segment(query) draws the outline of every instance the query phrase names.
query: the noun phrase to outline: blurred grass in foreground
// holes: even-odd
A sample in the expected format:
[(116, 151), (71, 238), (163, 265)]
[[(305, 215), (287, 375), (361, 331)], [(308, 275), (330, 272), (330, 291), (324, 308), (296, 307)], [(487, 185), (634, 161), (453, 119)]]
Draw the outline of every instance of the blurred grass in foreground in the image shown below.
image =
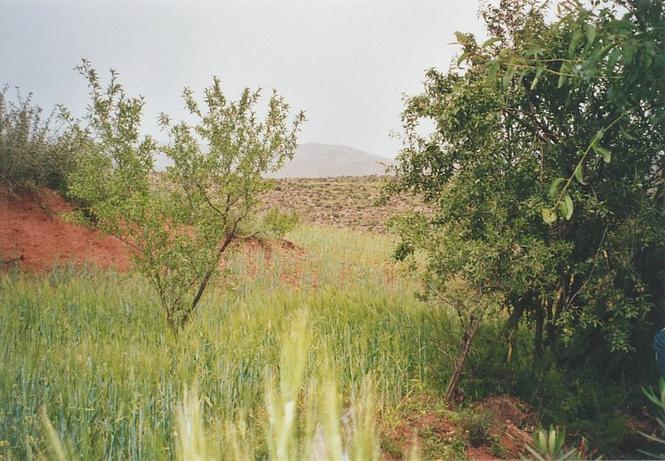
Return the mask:
[[(183, 439), (183, 427), (205, 426), (206, 451), (230, 459), (258, 458), (287, 459), (314, 451), (321, 426), (327, 452), (321, 459), (334, 459), (340, 449), (358, 459), (373, 458), (377, 443), (372, 418), (397, 406), (401, 398), (416, 390), (440, 391), (449, 368), (441, 361), (455, 344), (444, 340), (454, 334), (447, 313), (429, 308), (415, 298), (416, 282), (388, 259), (393, 245), (386, 236), (320, 228), (300, 228), (289, 235), (297, 249), (237, 251), (226, 267), (230, 274), (208, 293), (192, 324), (177, 338), (171, 337), (154, 294), (137, 276), (62, 268), (43, 276), (4, 274), (0, 282), (0, 455), (11, 460), (47, 454), (46, 432), (41, 428), (39, 413), (44, 406), (54, 430), (71, 450), (83, 459), (151, 459), (174, 458), (177, 451), (199, 446), (199, 441)], [(368, 441), (358, 445), (342, 440), (338, 420), (351, 411), (358, 416), (348, 424), (363, 424), (349, 435)], [(307, 347), (292, 346), (303, 330), (305, 324)], [(293, 415), (284, 414), (286, 402), (294, 402)]]

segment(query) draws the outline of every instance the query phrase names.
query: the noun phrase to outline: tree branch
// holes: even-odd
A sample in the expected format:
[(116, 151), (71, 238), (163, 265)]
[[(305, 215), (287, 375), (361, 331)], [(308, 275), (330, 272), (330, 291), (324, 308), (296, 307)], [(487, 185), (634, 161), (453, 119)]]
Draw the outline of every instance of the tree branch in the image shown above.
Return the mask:
[(198, 304), (205, 290), (214, 271), (219, 263), (221, 256), (226, 250), (233, 240), (236, 234), (238, 224), (242, 220), (242, 216), (236, 220), (219, 249), (217, 255), (215, 262), (205, 273), (190, 307), (184, 314), (180, 321), (180, 327), (183, 327), (186, 323)]

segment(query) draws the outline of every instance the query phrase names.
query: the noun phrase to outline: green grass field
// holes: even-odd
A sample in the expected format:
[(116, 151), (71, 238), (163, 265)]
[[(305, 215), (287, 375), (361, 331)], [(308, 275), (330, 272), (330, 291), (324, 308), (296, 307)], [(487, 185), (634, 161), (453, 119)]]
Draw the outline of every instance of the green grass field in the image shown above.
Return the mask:
[[(415, 393), (442, 392), (449, 369), (447, 362), (454, 352), (453, 325), (447, 313), (430, 308), (416, 298), (417, 281), (389, 258), (394, 243), (384, 235), (318, 227), (300, 227), (287, 236), (297, 248), (255, 246), (235, 252), (227, 262), (225, 273), (207, 294), (192, 324), (177, 338), (171, 337), (153, 290), (137, 275), (63, 269), (41, 276), (12, 273), (0, 276), (0, 459), (58, 456), (46, 440), (48, 432), (39, 413), (44, 408), (66, 451), (86, 459), (164, 459), (198, 451), (202, 442), (215, 457), (242, 459), (248, 456), (277, 458), (279, 439), (289, 440), (286, 460), (313, 448), (307, 442), (316, 431), (314, 412), (327, 421), (368, 399), (372, 402), (369, 421), (379, 420), (376, 431), (365, 434), (363, 443), (339, 442), (361, 458), (359, 449), (380, 445), (371, 435), (385, 430), (405, 397)], [(188, 415), (195, 413), (199, 400), (182, 410), (184, 388), (196, 389), (201, 401), (207, 442), (183, 441)], [(298, 413), (292, 428), (285, 430), (279, 404), (289, 396), (297, 403)], [(338, 434), (326, 432), (326, 440), (347, 440)], [(268, 374), (282, 377), (266, 381)], [(175, 424), (179, 413), (183, 427)]]

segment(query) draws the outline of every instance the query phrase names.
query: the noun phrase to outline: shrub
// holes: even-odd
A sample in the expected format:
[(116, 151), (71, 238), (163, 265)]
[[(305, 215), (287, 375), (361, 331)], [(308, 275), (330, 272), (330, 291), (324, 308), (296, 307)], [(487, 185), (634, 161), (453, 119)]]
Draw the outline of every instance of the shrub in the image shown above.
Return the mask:
[(12, 189), (29, 189), (46, 186), (62, 192), (66, 191), (66, 178), (74, 166), (74, 158), (67, 132), (63, 132), (53, 127), (54, 113), (44, 116), (43, 108), (33, 103), (31, 94), (24, 98), (17, 89), (16, 100), (11, 100), (8, 95), (8, 89), (6, 85), (0, 92), (0, 182)]
[(491, 416), (485, 411), (475, 409), (471, 409), (464, 413), (461, 421), (463, 429), (467, 435), (469, 443), (472, 447), (478, 447), (486, 444), (491, 441), (491, 433), (490, 433), (492, 422)]
[[(538, 362), (547, 349), (562, 368), (582, 370), (603, 365), (603, 377), (634, 376), (628, 371), (636, 362), (644, 334), (662, 321), (665, 225), (663, 175), (665, 87), (660, 77), (665, 70), (664, 54), (655, 52), (665, 44), (665, 12), (663, 2), (611, 1), (590, 2), (590, 9), (575, 1), (561, 1), (559, 17), (549, 21), (546, 1), (504, 0), (483, 10), (490, 40), (478, 42), (472, 34), (456, 33), (463, 54), (448, 71), (428, 70), (422, 93), (407, 98), (403, 115), (404, 147), (400, 153), (394, 190), (421, 193), (435, 213), (408, 217), (398, 229), (402, 242), (397, 251), (399, 257), (418, 250), (427, 254), (425, 282), (437, 288), (452, 280), (462, 279), (478, 294), (468, 306), (477, 310), (482, 296), (496, 294), (506, 318), (507, 338), (514, 337), (519, 324), (533, 331), (533, 361)], [(627, 9), (619, 14), (617, 4)], [(433, 289), (432, 300), (440, 298)]]
[(639, 433), (654, 445), (655, 443), (656, 450), (654, 453), (653, 448), (649, 451), (641, 451), (642, 453), (658, 459), (662, 459), (665, 458), (665, 379), (661, 378), (659, 381), (659, 388), (658, 392), (654, 392), (652, 388), (646, 389), (643, 388), (643, 392), (646, 396), (654, 405), (656, 409), (656, 413), (655, 418), (659, 427), (659, 434), (649, 434), (642, 432)]
[(268, 236), (276, 238), (282, 238), (287, 233), (294, 229), (298, 225), (300, 221), (299, 215), (295, 211), (289, 212), (283, 212), (276, 208), (270, 208), (263, 218), (263, 227), (265, 228), (265, 232)]

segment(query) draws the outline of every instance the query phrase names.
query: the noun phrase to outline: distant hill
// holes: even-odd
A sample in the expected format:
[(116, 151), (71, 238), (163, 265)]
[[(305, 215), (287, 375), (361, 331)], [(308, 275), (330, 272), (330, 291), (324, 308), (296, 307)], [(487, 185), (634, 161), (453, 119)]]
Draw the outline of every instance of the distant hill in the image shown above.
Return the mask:
[(269, 175), (274, 178), (315, 178), (349, 176), (384, 175), (387, 167), (396, 163), (391, 159), (371, 154), (350, 147), (315, 143), (308, 143), (299, 146), (292, 160), (277, 172)]

